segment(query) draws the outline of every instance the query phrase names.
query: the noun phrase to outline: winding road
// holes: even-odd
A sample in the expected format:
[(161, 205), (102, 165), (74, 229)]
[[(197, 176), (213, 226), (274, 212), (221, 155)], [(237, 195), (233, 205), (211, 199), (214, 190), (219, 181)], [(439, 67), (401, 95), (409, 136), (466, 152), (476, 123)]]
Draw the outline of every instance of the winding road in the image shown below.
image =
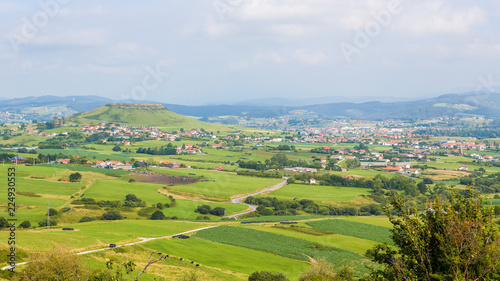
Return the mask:
[[(230, 201), (236, 204), (240, 204), (248, 206), (252, 210), (245, 211), (227, 216), (224, 217), (229, 218), (233, 218), (256, 211), (257, 206), (244, 203), (243, 200), (248, 197), (258, 195), (267, 192), (276, 190), (286, 185), (287, 181), (286, 179), (279, 183), (269, 187), (253, 193), (239, 197), (234, 198)], [(165, 236), (149, 238), (138, 238), (140, 241), (133, 242), (128, 244), (116, 245), (116, 248), (134, 245), (158, 239), (162, 239), (169, 238), (175, 235), (187, 234), (210, 228), (218, 227), (218, 225), (213, 226), (209, 226), (195, 229), (175, 234)], [(108, 247), (76, 253), (78, 255), (82, 255), (113, 249), (111, 248)], [(2, 267), (1, 270), (7, 270), (11, 268), (10, 264), (9, 266)], [(16, 266), (27, 264), (29, 262), (23, 262), (21, 263), (17, 263)]]
[(267, 192), (276, 190), (286, 185), (287, 181), (288, 180), (284, 180), (284, 181), (272, 186), (261, 190), (257, 192), (239, 197), (238, 197), (231, 199), (232, 203), (240, 204), (248, 206), (252, 210), (245, 211), (227, 216), (224, 217), (229, 218), (236, 218), (239, 216), (250, 213), (255, 211), (258, 206), (254, 205), (247, 204), (243, 202), (242, 201), (248, 197), (258, 195)]

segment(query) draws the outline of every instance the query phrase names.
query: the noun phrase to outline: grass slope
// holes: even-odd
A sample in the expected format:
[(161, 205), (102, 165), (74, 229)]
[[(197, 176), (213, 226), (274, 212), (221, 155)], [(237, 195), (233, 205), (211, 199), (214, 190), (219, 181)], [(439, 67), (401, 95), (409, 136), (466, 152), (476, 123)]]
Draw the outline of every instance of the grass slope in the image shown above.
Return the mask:
[(343, 202), (352, 201), (359, 195), (365, 195), (369, 194), (370, 189), (365, 188), (347, 187), (325, 186), (298, 184), (289, 184), (278, 190), (272, 192), (268, 195), (263, 195), (266, 196), (276, 197), (279, 199), (286, 199), (290, 200), (295, 198), (306, 199), (323, 202)]
[(94, 110), (77, 114), (71, 117), (71, 120), (80, 123), (97, 124), (103, 122), (111, 122), (119, 124), (126, 124), (134, 126), (152, 126), (164, 128), (205, 128), (213, 126), (207, 123), (195, 120), (178, 114), (168, 110), (163, 105), (155, 104), (107, 104), (107, 105)]
[(182, 257), (188, 260), (192, 260), (203, 265), (245, 274), (250, 274), (255, 271), (262, 270), (267, 270), (279, 272), (286, 272), (287, 276), (295, 280), (303, 271), (307, 270), (308, 264), (288, 258), (280, 257), (272, 254), (226, 244), (216, 243), (201, 239), (191, 238), (189, 239), (180, 239), (156, 240), (145, 243), (145, 247), (149, 248), (178, 257)]

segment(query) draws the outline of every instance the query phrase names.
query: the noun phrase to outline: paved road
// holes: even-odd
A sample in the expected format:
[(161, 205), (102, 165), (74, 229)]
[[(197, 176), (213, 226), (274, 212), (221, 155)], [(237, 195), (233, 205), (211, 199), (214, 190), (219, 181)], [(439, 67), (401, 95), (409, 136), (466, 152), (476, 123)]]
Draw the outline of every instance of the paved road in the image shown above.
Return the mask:
[(233, 218), (256, 211), (256, 209), (258, 206), (247, 204), (241, 201), (250, 196), (254, 196), (263, 193), (276, 190), (280, 188), (285, 185), (286, 185), (287, 181), (288, 180), (285, 180), (275, 185), (257, 192), (247, 195), (235, 198), (232, 199), (232, 203), (241, 204), (248, 206), (252, 210), (242, 212), (235, 214), (227, 216), (224, 217), (229, 218)]
[[(162, 239), (171, 237), (175, 235), (187, 234), (210, 228), (219, 227), (217, 226), (206, 226), (208, 227), (204, 227), (195, 229), (180, 233), (170, 235), (166, 236), (149, 238), (138, 238), (142, 240), (126, 244), (120, 245), (116, 245), (116, 248), (121, 247), (133, 245), (143, 243), (154, 240), (158, 239)], [(97, 250), (92, 250), (76, 253), (77, 255), (81, 255), (98, 252), (108, 250), (113, 248), (105, 247), (107, 248), (95, 249)], [(7, 270), (7, 269), (11, 268), (10, 264), (9, 266), (2, 267), (1, 270)], [(21, 263), (17, 263), (16, 266), (27, 264), (29, 262), (23, 262)]]

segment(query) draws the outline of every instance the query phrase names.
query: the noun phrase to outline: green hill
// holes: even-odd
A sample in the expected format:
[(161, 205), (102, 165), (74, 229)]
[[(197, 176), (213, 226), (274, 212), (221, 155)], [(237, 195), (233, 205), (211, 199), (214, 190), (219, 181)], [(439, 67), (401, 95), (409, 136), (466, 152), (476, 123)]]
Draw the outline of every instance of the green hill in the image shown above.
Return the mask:
[[(69, 118), (71, 121), (79, 123), (97, 124), (103, 122), (110, 122), (118, 124), (125, 124), (133, 126), (151, 126), (163, 128), (170, 128), (174, 129), (183, 128), (208, 128), (213, 127), (213, 124), (199, 121), (173, 112), (169, 110), (164, 106), (159, 104), (108, 104), (104, 106), (91, 111), (76, 114)], [(216, 125), (219, 127), (222, 125)]]

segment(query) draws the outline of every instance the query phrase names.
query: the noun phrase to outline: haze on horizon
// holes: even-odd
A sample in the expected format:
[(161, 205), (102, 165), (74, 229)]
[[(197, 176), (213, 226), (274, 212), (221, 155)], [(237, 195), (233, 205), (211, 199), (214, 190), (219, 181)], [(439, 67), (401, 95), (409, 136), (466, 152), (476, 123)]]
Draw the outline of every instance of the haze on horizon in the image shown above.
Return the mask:
[(114, 99), (150, 100), (182, 104), (231, 103), (270, 97), (299, 100), (317, 97), (362, 97), (367, 100), (394, 97), (401, 99), (414, 99), (455, 92), (480, 90), (489, 91), (499, 89), (500, 75), (500, 5), (498, 1), (433, 0), (411, 1), (254, 0), (204, 0), (172, 1), (98, 1), (42, 0), (38, 1), (0, 1), (0, 72), (1, 98), (49, 95), (97, 95)]

